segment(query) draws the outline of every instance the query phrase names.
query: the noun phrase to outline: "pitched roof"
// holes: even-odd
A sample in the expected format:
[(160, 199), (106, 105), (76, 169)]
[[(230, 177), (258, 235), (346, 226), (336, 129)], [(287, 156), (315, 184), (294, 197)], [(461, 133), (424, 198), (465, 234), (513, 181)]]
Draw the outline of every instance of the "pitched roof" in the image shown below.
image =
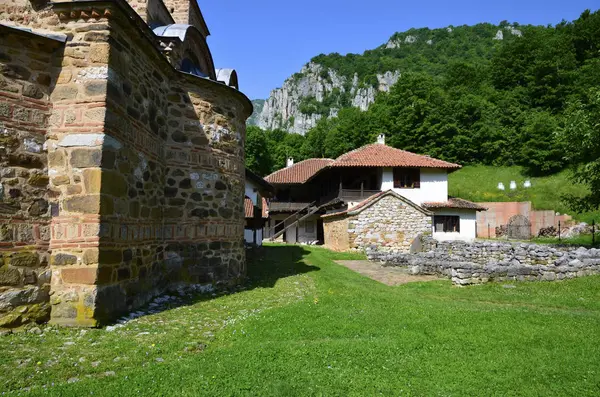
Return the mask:
[(329, 165), (331, 167), (411, 167), (434, 168), (455, 169), (461, 168), (460, 165), (448, 162), (398, 149), (379, 143), (366, 145), (342, 155)]
[(353, 215), (357, 214), (374, 204), (382, 198), (386, 196), (392, 196), (402, 201), (427, 215), (434, 215), (429, 210), (418, 205), (406, 198), (391, 190), (381, 192), (377, 193), (364, 200), (353, 207), (348, 209), (344, 211), (327, 214), (321, 216), (321, 218), (325, 218), (344, 215)]
[(448, 197), (448, 200), (445, 202), (424, 202), (423, 207), (430, 209), (452, 208), (453, 209), (469, 209), (479, 211), (484, 211), (488, 209), (475, 203), (462, 199), (454, 197)]
[(321, 159), (314, 158), (301, 161), (293, 165), (274, 172), (263, 179), (272, 184), (301, 184), (305, 182), (322, 169), (334, 162), (334, 160), (321, 158)]

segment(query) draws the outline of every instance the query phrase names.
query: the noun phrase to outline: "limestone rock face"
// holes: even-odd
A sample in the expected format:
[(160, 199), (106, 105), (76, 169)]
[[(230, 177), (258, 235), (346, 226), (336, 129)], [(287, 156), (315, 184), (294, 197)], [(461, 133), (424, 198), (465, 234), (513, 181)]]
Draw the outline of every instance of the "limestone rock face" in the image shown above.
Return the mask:
[[(357, 107), (364, 111), (368, 109), (369, 105), (374, 102), (376, 93), (380, 91), (389, 91), (392, 85), (396, 83), (400, 76), (400, 71), (389, 71), (377, 75), (378, 83), (377, 87), (361, 85), (357, 74), (350, 80), (345, 76), (339, 75), (334, 69), (325, 69), (322, 65), (311, 62), (302, 68), (301, 72), (289, 78), (284, 82), (283, 86), (272, 91), (270, 96), (266, 101), (258, 117), (257, 124), (260, 128), (267, 129), (282, 128), (294, 133), (304, 134), (315, 125), (324, 115), (317, 113), (304, 114), (301, 110), (302, 99), (312, 98), (321, 103), (335, 91), (344, 94), (349, 94), (352, 106)], [(331, 108), (328, 113), (328, 118), (337, 115), (338, 108)]]

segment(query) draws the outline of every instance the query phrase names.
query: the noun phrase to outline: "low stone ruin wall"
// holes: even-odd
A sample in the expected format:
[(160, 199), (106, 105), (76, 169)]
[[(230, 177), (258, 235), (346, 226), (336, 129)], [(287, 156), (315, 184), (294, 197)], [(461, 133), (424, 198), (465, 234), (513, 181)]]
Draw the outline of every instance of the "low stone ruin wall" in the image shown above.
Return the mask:
[(373, 250), (367, 252), (368, 259), (390, 266), (400, 266), (409, 267), (412, 274), (436, 274), (448, 277), (457, 285), (479, 284), (491, 281), (551, 281), (600, 274), (600, 249), (572, 248), (520, 243), (486, 242), (469, 243), (461, 242), (440, 242), (423, 244), (431, 247), (430, 251), (413, 254), (392, 253)]

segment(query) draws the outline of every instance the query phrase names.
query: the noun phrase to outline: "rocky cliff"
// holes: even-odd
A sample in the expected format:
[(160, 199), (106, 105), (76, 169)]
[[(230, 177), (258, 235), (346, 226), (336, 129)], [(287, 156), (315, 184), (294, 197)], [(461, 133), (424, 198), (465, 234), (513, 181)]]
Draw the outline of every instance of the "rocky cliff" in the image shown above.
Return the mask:
[(388, 91), (397, 81), (400, 76), (400, 71), (388, 71), (377, 75), (378, 84), (373, 86), (360, 83), (357, 73), (350, 79), (341, 75), (332, 69), (327, 69), (316, 63), (310, 62), (298, 73), (287, 79), (281, 88), (274, 89), (258, 115), (256, 123), (260, 128), (267, 129), (280, 128), (303, 135), (323, 117), (334, 117), (339, 109), (343, 107), (353, 106), (365, 110), (374, 102), (376, 93), (380, 91)]
[(421, 28), (393, 34), (388, 41), (375, 49), (366, 51), (362, 54), (349, 54), (344, 56), (339, 54), (320, 55), (314, 58), (297, 73), (288, 78), (281, 87), (273, 90), (267, 100), (255, 107), (255, 113), (248, 123), (264, 129), (274, 129), (278, 128), (303, 135), (314, 126), (324, 117), (335, 117), (341, 108), (356, 107), (364, 111), (374, 102), (377, 93), (389, 91), (403, 73), (414, 71), (430, 73), (437, 76), (443, 74), (449, 63), (456, 60), (479, 64), (488, 62), (498, 41), (522, 37), (521, 26), (503, 22), (499, 25), (484, 24), (436, 29)]

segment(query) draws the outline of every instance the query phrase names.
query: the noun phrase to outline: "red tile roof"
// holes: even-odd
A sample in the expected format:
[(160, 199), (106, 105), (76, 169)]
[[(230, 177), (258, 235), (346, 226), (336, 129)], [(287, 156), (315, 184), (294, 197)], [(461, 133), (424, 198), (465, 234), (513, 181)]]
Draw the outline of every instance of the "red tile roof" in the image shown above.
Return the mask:
[(268, 182), (274, 184), (301, 184), (305, 182), (322, 169), (334, 162), (332, 159), (308, 159), (277, 171), (263, 178)]
[(484, 211), (488, 209), (477, 204), (463, 199), (452, 197), (448, 197), (448, 201), (444, 202), (424, 202), (423, 207), (430, 209), (440, 209), (444, 208), (455, 209), (469, 209), (479, 211)]
[(253, 203), (249, 197), (247, 196), (245, 196), (244, 203), (244, 208), (245, 218), (250, 218), (250, 219), (254, 217), (254, 207)]
[[(251, 199), (247, 196), (245, 196), (244, 203), (244, 210), (245, 218), (250, 219), (254, 218), (254, 209), (255, 207)], [(267, 203), (265, 198), (262, 198), (262, 206), (261, 210), (262, 210), (261, 214), (263, 219), (267, 219), (268, 217), (268, 208)]]
[(388, 146), (384, 144), (375, 143), (361, 147), (338, 157), (329, 167), (412, 167), (433, 168), (456, 169), (460, 168), (460, 165), (413, 153)]

